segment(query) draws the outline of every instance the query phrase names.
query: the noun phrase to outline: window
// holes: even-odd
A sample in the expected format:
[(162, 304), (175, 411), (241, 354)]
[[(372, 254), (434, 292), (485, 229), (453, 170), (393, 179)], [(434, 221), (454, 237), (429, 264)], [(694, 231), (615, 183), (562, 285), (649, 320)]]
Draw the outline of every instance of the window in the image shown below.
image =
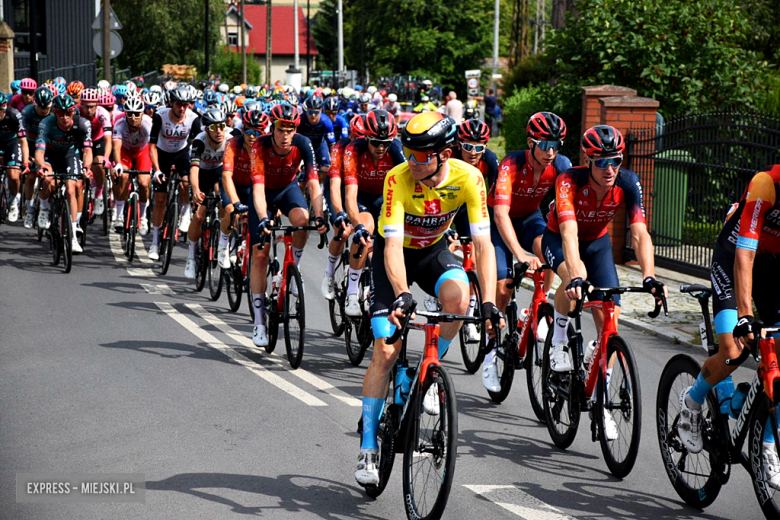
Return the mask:
[(228, 46), (238, 46), (239, 44), (239, 40), (238, 33), (234, 32), (229, 32), (228, 35)]
[(12, 6), (11, 19), (9, 23), (15, 33), (14, 43), (15, 47), (15, 52), (20, 53), (30, 52), (31, 48), (30, 37), (30, 29), (32, 20), (31, 16), (35, 16), (37, 25), (37, 44), (38, 52), (42, 54), (46, 54), (46, 8), (45, 10), (46, 0), (12, 0)]

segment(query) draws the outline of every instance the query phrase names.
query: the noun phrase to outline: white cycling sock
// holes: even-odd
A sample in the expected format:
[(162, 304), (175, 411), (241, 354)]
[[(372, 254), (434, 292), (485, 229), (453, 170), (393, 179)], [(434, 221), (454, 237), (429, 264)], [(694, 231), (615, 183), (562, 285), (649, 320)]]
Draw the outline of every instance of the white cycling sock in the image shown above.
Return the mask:
[(468, 309), (466, 315), (471, 316), (473, 316), (476, 305), (477, 300), (476, 295), (471, 295), (470, 297)]
[(254, 310), (254, 325), (257, 326), (261, 325), (265, 326), (264, 306), (265, 294), (263, 293), (259, 294), (253, 293), (252, 298)]
[(12, 200), (12, 204), (17, 204), (20, 202), (21, 198), (21, 193), (17, 193), (13, 198)]
[(349, 268), (349, 277), (347, 291), (347, 295), (357, 294), (358, 290), (359, 280), (362, 273), (363, 269), (355, 269)]
[(123, 214), (125, 203), (127, 201), (116, 201), (115, 206), (117, 217), (118, 215), (118, 220), (121, 220), (121, 217)]
[(79, 211), (77, 212), (76, 223), (79, 223), (81, 220), (83, 212)]
[(71, 223), (72, 225), (72, 232), (74, 240), (76, 238), (77, 228), (77, 221)]
[(340, 256), (334, 256), (328, 253), (328, 260), (325, 271), (325, 275), (330, 278), (334, 276), (335, 268)]
[(43, 210), (49, 210), (50, 208), (50, 203), (48, 198), (44, 199), (45, 198), (39, 198), (40, 202), (40, 209)]
[(561, 314), (556, 310), (554, 312), (554, 332), (552, 340), (553, 345), (568, 342), (567, 329), (570, 319), (567, 315)]
[(303, 252), (303, 248), (297, 248), (293, 246), (292, 249), (295, 265), (298, 266), (302, 257)]
[(197, 242), (189, 241), (188, 242), (189, 248), (189, 252), (188, 259), (195, 259), (196, 250), (198, 245)]
[(483, 365), (484, 366), (495, 364), (496, 360), (497, 353), (497, 349), (494, 348), (489, 352), (485, 355)]
[(224, 233), (220, 231), (219, 246), (221, 248), (228, 246), (230, 235)]
[(153, 234), (152, 245), (157, 245), (159, 241), (159, 235), (161, 227), (162, 226), (153, 226)]

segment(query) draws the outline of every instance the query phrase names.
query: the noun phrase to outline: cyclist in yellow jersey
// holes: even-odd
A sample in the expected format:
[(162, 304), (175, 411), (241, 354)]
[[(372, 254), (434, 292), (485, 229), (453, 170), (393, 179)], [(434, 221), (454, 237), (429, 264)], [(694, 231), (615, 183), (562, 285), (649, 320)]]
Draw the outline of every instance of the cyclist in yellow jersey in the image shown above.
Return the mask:
[[(374, 354), (363, 383), (363, 433), (355, 478), (360, 485), (374, 485), (379, 483), (377, 429), (388, 388), (388, 377), (399, 354), (401, 342), (386, 346), (384, 339), (391, 336), (413, 302), (409, 286), (415, 282), (427, 293), (439, 297), (443, 312), (465, 314), (469, 304), (469, 283), (460, 261), (448, 248), (444, 235), (461, 206), (466, 205), (469, 217), (478, 273), (484, 292), (483, 314), (503, 326), (501, 314), (495, 306), (496, 278), (495, 252), (490, 239), (490, 222), (487, 210), (485, 185), (481, 172), (467, 163), (451, 158), (457, 128), (454, 120), (437, 112), (427, 112), (411, 118), (401, 135), (406, 161), (391, 169), (385, 177), (382, 209), (374, 242), (371, 284), (371, 322), (375, 339)], [(441, 323), (439, 343), (439, 358), (446, 351), (460, 328), (461, 322)], [(426, 414), (438, 415), (438, 401), (434, 395), (426, 395), (423, 404)], [(492, 322), (485, 322), (488, 333), (493, 334)]]

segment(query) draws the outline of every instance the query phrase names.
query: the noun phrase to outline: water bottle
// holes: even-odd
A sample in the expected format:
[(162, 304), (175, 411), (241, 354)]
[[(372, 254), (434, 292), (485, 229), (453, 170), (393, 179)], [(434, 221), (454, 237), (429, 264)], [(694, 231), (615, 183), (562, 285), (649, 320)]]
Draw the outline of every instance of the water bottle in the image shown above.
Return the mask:
[(526, 319), (530, 312), (531, 311), (527, 308), (524, 308), (520, 311), (519, 316), (519, 321), (522, 322)]
[(730, 403), (730, 415), (734, 418), (738, 418), (745, 401), (746, 397), (750, 390), (750, 383), (742, 382), (736, 388), (733, 393)]
[(714, 389), (715, 389), (721, 413), (724, 414), (731, 414), (731, 402), (735, 389), (733, 381), (731, 376), (728, 376), (727, 378), (715, 385)]
[(399, 366), (396, 374), (395, 397), (395, 404), (402, 405), (407, 401), (411, 388), (412, 383), (416, 374), (416, 369), (403, 366)]
[(584, 354), (583, 360), (585, 365), (589, 365), (590, 362), (598, 345), (597, 340), (591, 340), (587, 345)]

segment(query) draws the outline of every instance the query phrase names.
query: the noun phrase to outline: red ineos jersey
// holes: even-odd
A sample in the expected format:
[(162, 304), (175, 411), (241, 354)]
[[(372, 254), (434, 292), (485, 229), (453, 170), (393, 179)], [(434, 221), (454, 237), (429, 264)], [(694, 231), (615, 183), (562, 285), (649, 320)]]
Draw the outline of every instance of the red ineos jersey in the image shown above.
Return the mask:
[(574, 220), (578, 223), (578, 239), (587, 241), (599, 238), (607, 233), (607, 226), (612, 221), (620, 207), (625, 204), (630, 224), (646, 222), (642, 199), (642, 188), (637, 174), (632, 171), (623, 169), (620, 170), (614, 185), (598, 206), (596, 194), (589, 182), (589, 167), (574, 167), (559, 175), (555, 182), (556, 197), (550, 208), (548, 219), (548, 229), (560, 234), (559, 223)]
[(571, 168), (571, 161), (566, 157), (559, 154), (550, 166), (546, 167), (535, 186), (533, 167), (531, 163), (531, 150), (521, 151), (509, 153), (500, 163), (496, 183), (489, 193), (488, 205), (492, 207), (499, 205), (505, 205), (510, 206), (509, 216), (513, 218), (523, 218), (536, 211), (540, 206), (542, 200), (555, 183), (555, 180), (559, 174)]
[(343, 156), (345, 148), (352, 142), (349, 138), (340, 138), (331, 150), (331, 164), (328, 171), (328, 178), (337, 178), (342, 179), (343, 165)]
[(285, 187), (295, 180), (301, 168), (302, 161), (305, 174), (305, 180), (318, 180), (318, 174), (315, 168), (314, 151), (310, 140), (303, 135), (295, 134), (292, 141), (292, 148), (287, 154), (282, 156), (275, 152), (273, 146), (273, 135), (262, 136), (255, 145), (261, 161), (264, 165), (264, 176), (252, 177), (253, 184), (264, 184), (266, 189), (280, 189)]
[(379, 163), (375, 164), (368, 147), (367, 139), (360, 138), (347, 145), (343, 153), (343, 175), (345, 185), (357, 185), (359, 191), (372, 194), (383, 194), (384, 180), (387, 172), (404, 161), (401, 142), (394, 139)]
[(244, 145), (244, 137), (242, 135), (228, 140), (225, 146), (222, 161), (222, 165), (223, 173), (228, 172), (232, 174), (232, 180), (235, 186), (248, 186), (262, 183), (263, 173), (263, 163), (259, 158), (258, 149), (256, 144), (251, 149), (251, 153), (247, 151)]

